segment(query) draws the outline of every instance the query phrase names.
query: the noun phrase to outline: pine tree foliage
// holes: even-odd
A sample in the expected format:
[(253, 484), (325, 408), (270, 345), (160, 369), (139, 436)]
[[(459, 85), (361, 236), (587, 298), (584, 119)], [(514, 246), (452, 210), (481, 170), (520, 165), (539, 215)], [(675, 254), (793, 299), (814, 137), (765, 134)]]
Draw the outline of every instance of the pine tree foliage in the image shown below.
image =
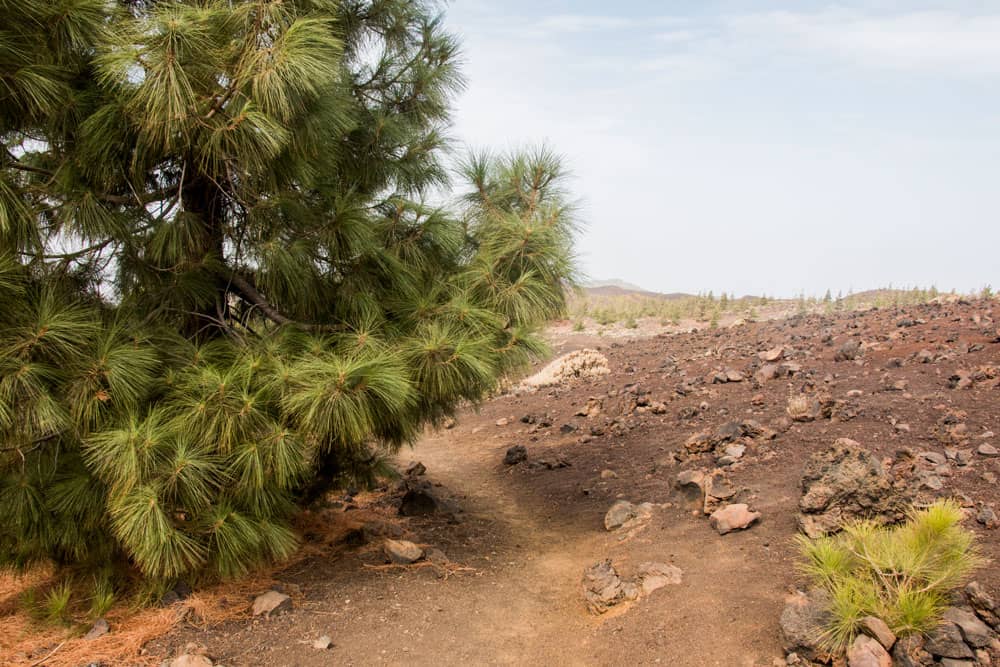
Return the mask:
[(72, 569), (105, 571), (109, 564), (155, 579), (238, 575), (260, 563), (287, 557), (297, 545), (289, 520), (303, 497), (326, 484), (369, 475), (381, 459), (465, 402), (480, 399), (508, 372), (544, 350), (536, 331), (546, 319), (563, 313), (574, 276), (574, 216), (560, 160), (547, 149), (510, 155), (474, 154), (459, 169), (465, 193), (449, 205), (430, 205), (452, 186), (446, 164), (450, 102), (462, 85), (457, 44), (430, 2), (399, 0), (0, 0), (0, 444), (0, 567), (25, 567), (44, 560)]

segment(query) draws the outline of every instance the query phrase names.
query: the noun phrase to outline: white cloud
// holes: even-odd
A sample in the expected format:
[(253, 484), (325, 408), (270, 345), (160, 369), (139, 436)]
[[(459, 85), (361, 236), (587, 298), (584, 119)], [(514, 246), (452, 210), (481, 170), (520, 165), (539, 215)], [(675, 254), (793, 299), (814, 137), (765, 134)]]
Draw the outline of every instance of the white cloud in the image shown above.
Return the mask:
[(758, 41), (781, 40), (785, 46), (801, 50), (828, 54), (860, 66), (942, 73), (958, 76), (1000, 73), (1000, 15), (969, 16), (950, 12), (916, 12), (879, 16), (844, 10), (828, 10), (815, 13), (776, 12), (728, 17), (724, 19), (725, 30), (734, 39)]

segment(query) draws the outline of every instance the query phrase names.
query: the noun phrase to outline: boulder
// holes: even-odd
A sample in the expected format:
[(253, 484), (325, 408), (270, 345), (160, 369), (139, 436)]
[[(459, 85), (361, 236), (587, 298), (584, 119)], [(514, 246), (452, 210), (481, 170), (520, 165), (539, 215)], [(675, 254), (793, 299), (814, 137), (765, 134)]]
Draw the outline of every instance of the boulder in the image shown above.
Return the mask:
[(732, 504), (717, 510), (710, 515), (710, 525), (722, 535), (738, 530), (745, 529), (761, 517), (761, 512), (751, 512), (746, 504)]
[(254, 601), (252, 607), (252, 614), (254, 617), (263, 616), (268, 617), (282, 613), (291, 610), (292, 606), (292, 600), (288, 595), (272, 590), (257, 597)]
[(859, 634), (848, 650), (847, 657), (848, 667), (892, 667), (892, 660), (890, 655), (879, 641), (865, 634)]
[(383, 550), (386, 556), (392, 563), (405, 565), (413, 563), (421, 559), (424, 555), (423, 549), (412, 542), (404, 540), (397, 540), (387, 539), (383, 544)]
[(895, 523), (904, 519), (911, 499), (909, 493), (894, 488), (880, 461), (853, 440), (840, 438), (831, 447), (813, 454), (807, 462), (802, 479), (803, 496), (800, 500), (798, 520), (800, 528), (808, 537), (815, 538), (836, 532), (845, 521), (855, 519), (872, 519), (884, 524)]

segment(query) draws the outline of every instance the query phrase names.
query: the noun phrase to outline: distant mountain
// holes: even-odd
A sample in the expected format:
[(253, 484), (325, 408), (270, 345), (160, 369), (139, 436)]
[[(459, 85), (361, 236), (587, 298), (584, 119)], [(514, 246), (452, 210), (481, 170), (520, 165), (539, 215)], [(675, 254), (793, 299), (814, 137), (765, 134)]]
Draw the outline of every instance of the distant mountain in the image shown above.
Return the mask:
[(584, 283), (584, 289), (587, 294), (593, 296), (605, 296), (609, 297), (620, 296), (637, 296), (670, 300), (693, 296), (685, 293), (663, 293), (646, 290), (641, 287), (619, 279), (610, 279), (608, 280), (595, 280)]
[(604, 280), (598, 280), (588, 281), (584, 283), (584, 287), (588, 289), (594, 289), (610, 287), (618, 288), (625, 291), (647, 293), (648, 291), (639, 286), (620, 279), (608, 279)]

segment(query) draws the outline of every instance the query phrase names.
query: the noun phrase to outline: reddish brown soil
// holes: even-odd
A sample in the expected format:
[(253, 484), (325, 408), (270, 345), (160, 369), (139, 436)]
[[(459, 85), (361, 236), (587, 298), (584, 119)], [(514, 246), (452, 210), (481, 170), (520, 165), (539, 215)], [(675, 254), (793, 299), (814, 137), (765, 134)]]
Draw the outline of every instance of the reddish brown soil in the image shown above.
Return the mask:
[[(944, 451), (935, 426), (946, 411), (964, 410), (971, 449), (985, 442), (1000, 446), (1000, 437), (978, 437), (989, 430), (1000, 434), (1000, 388), (986, 377), (967, 390), (949, 388), (950, 375), (1000, 363), (995, 302), (972, 302), (750, 324), (729, 329), (618, 342), (575, 337), (571, 345), (557, 341), (557, 352), (584, 345), (601, 348), (608, 357), (612, 374), (526, 395), (502, 397), (461, 415), (456, 428), (429, 434), (399, 461), (422, 460), (438, 494), (461, 507), (454, 522), (443, 516), (399, 520), (408, 539), (444, 550), (454, 567), (377, 567), (379, 540), (336, 557), (316, 556), (278, 575), (296, 599), (293, 611), (266, 621), (239, 620), (204, 629), (185, 627), (147, 648), (154, 655), (168, 656), (189, 641), (203, 643), (214, 660), (226, 665), (497, 664), (659, 664), (677, 666), (769, 666), (782, 652), (778, 620), (786, 595), (798, 585), (792, 541), (801, 472), (808, 455), (842, 437), (850, 437), (884, 458), (901, 448)], [(673, 458), (691, 433), (745, 417), (781, 428), (788, 395), (813, 388), (843, 399), (849, 390), (860, 390), (859, 416), (846, 422), (826, 420), (790, 425), (771, 443), (752, 445), (729, 476), (764, 518), (748, 530), (719, 537), (673, 485), (679, 470), (713, 467), (713, 456)], [(683, 584), (664, 588), (625, 609), (594, 618), (586, 611), (579, 586), (583, 569), (606, 557), (625, 575), (643, 561), (667, 561), (684, 570)], [(674, 391), (679, 384), (725, 367), (751, 371), (758, 351), (783, 344), (803, 372), (756, 387), (750, 382), (699, 385), (685, 397)], [(970, 466), (953, 467), (941, 494), (965, 494), (973, 517), (983, 503), (997, 505), (998, 460), (975, 455)], [(616, 498), (672, 504), (658, 509), (645, 528), (629, 538), (603, 530), (602, 515)], [(665, 415), (623, 413), (623, 388), (634, 383), (668, 408)], [(514, 443), (527, 445), (530, 461), (565, 459), (571, 466), (554, 469), (502, 465), (503, 452)], [(391, 492), (358, 498), (358, 520), (373, 516), (395, 521)], [(851, 337), (867, 346), (861, 362), (834, 362), (834, 350)], [(1000, 557), (997, 535), (969, 519), (988, 557)], [(573, 415), (592, 396), (604, 397), (604, 412), (590, 419)], [(977, 578), (995, 594), (1000, 586), (1000, 568), (986, 567)], [(521, 416), (549, 414), (553, 425), (530, 432)], [(923, 348), (951, 357), (932, 363), (920, 364), (910, 356)], [(320, 635), (330, 635), (335, 646), (323, 652), (311, 646)], [(606, 434), (581, 442), (591, 426), (604, 427)], [(906, 391), (890, 391), (886, 385), (907, 379)], [(909, 424), (909, 433), (896, 431), (891, 420)], [(924, 320), (914, 326), (896, 326), (903, 319)], [(903, 359), (902, 367), (891, 368), (891, 358)], [(335, 508), (316, 519), (346, 512)], [(578, 429), (562, 434), (563, 423)]]

